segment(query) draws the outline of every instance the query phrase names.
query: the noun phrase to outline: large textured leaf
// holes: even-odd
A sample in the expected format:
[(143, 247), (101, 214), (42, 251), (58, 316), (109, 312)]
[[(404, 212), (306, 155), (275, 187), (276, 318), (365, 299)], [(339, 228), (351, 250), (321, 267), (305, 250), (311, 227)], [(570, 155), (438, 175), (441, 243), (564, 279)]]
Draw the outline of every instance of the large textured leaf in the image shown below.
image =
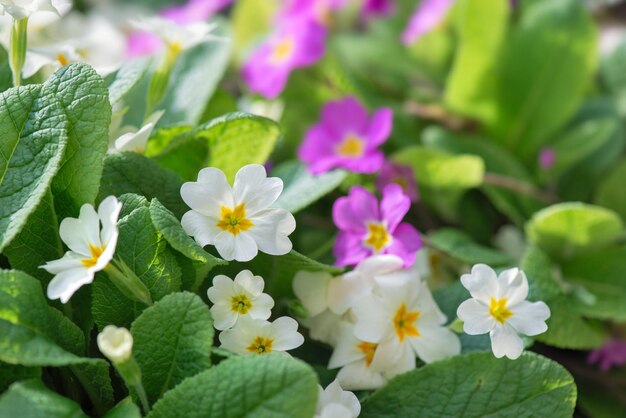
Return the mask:
[(576, 388), (572, 376), (556, 362), (532, 353), (525, 353), (518, 360), (497, 359), (490, 353), (472, 353), (427, 365), (397, 377), (363, 403), (361, 418), (383, 418), (462, 417), (506, 417), (510, 416), (568, 418), (572, 416), (576, 400)]
[(64, 158), (58, 173), (55, 177), (52, 186), (57, 212), (61, 219), (70, 216), (77, 216), (80, 206), (85, 203), (94, 203), (98, 193), (104, 158), (108, 148), (109, 127), (111, 118), (111, 107), (108, 96), (108, 91), (102, 78), (90, 66), (83, 64), (74, 64), (60, 68), (43, 86), (54, 92), (66, 115), (68, 122), (68, 142)]
[(29, 216), (36, 208), (58, 170), (68, 139), (68, 122), (64, 111), (52, 90), (34, 85), (9, 89), (0, 94), (0, 182), (0, 253), (21, 229)]
[(284, 183), (284, 189), (280, 196), (273, 206), (283, 208), (295, 213), (305, 208), (318, 200), (325, 195), (337, 188), (346, 177), (347, 173), (342, 170), (336, 170), (320, 175), (313, 175), (307, 170), (305, 165), (296, 161), (289, 161), (278, 166), (272, 170), (271, 175), (282, 179)]
[[(188, 133), (180, 136), (170, 143), (161, 153), (154, 157), (162, 165), (175, 171), (185, 173), (192, 169), (189, 164), (196, 164), (193, 169), (196, 173), (202, 168), (210, 166), (219, 168), (224, 171), (228, 179), (232, 181), (237, 171), (246, 164), (265, 164), (280, 136), (280, 130), (278, 124), (270, 119), (255, 115), (238, 112), (234, 112), (212, 120)], [(192, 162), (188, 159), (188, 155), (195, 155)]]
[(185, 292), (169, 295), (146, 310), (133, 322), (131, 329), (134, 339), (134, 354), (142, 372), (142, 381), (150, 402), (154, 403), (167, 391), (188, 378), (210, 367), (211, 363), (211, 348), (213, 341), (213, 322), (208, 307), (197, 295)]
[(168, 393), (155, 405), (148, 418), (175, 418), (183, 416), (190, 418), (212, 417), (219, 418), (309, 418), (314, 414), (317, 396), (317, 381), (314, 371), (304, 363), (286, 356), (275, 354), (263, 356), (236, 357), (224, 361), (217, 366), (186, 380)]
[[(161, 233), (155, 229), (151, 219), (149, 207), (143, 206), (136, 209), (127, 216), (120, 220), (119, 225), (120, 236), (115, 254), (129, 266), (150, 291), (153, 301), (157, 301), (170, 293), (180, 290), (181, 282), (181, 272), (175, 257), (168, 247), (167, 242)], [(93, 284), (93, 297), (92, 312), (96, 323), (100, 329), (109, 324), (129, 327), (131, 322), (147, 307), (141, 303), (132, 301), (127, 298), (107, 279), (98, 277)]]
[(83, 412), (78, 404), (71, 400), (66, 398), (47, 388), (42, 382), (35, 380), (31, 380), (13, 384), (7, 392), (0, 396), (0, 416), (5, 417), (46, 418), (89, 418)]
[(600, 248), (616, 240), (621, 234), (623, 230), (623, 224), (619, 216), (613, 211), (597, 206), (571, 202), (553, 205), (536, 213), (526, 226), (526, 233), (530, 242), (540, 247), (554, 257), (561, 258), (570, 258), (587, 250), (592, 250)]
[(128, 153), (113, 154), (106, 157), (99, 197), (99, 201), (110, 195), (119, 196), (126, 193), (134, 193), (150, 199), (155, 197), (178, 217), (182, 216), (188, 209), (180, 196), (180, 188), (183, 182), (176, 174), (161, 167), (153, 161), (137, 153), (127, 152)]

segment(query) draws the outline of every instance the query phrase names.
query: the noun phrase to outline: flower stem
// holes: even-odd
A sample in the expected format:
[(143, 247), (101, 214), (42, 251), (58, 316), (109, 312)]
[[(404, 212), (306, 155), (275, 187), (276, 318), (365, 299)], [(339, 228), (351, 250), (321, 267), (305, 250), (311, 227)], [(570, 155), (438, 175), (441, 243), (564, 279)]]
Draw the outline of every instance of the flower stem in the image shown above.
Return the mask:
[(144, 116), (144, 120), (146, 120), (154, 110), (156, 106), (163, 98), (170, 79), (171, 73), (175, 63), (181, 51), (180, 47), (175, 44), (167, 46), (166, 53), (161, 63), (154, 73), (151, 79), (148, 91), (146, 113)]
[(134, 389), (142, 405), (145, 414), (150, 413), (150, 407), (145, 390), (142, 383), (142, 378), (140, 369), (132, 354), (131, 357), (124, 361), (118, 363), (114, 362), (114, 365), (129, 388)]
[(123, 261), (117, 259), (116, 263), (118, 264), (119, 268), (115, 266), (112, 262), (104, 269), (112, 283), (124, 294), (131, 299), (149, 305), (153, 304), (149, 290), (145, 285)]
[(509, 177), (494, 173), (488, 173), (490, 172), (484, 174), (483, 183), (486, 185), (494, 186), (506, 189), (529, 196), (548, 204), (552, 204), (558, 202), (558, 198), (554, 195), (538, 188), (531, 184)]
[(25, 61), (27, 45), (27, 34), (28, 18), (25, 18), (17, 20), (13, 19), (10, 38), (10, 65), (12, 73), (14, 86), (19, 86), (21, 83), (21, 74)]

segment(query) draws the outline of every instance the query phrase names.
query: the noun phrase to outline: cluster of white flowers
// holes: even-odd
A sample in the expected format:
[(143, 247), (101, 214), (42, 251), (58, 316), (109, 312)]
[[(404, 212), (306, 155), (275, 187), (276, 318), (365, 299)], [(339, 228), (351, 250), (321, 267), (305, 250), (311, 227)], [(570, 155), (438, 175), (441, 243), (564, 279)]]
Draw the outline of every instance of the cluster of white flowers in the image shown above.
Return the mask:
[(416, 367), (416, 356), (427, 363), (449, 357), (460, 353), (460, 342), (457, 336), (445, 326), (446, 318), (435, 302), (427, 286), (415, 268), (404, 270), (402, 259), (392, 255), (376, 255), (365, 260), (352, 271), (336, 277), (323, 273), (299, 272), (294, 279), (294, 291), (310, 315), (304, 322), (310, 329), (311, 337), (332, 345), (334, 349), (328, 368), (341, 368), (336, 378), (342, 386), (348, 389), (374, 389), (382, 386), (392, 377)]
[(298, 324), (294, 319), (285, 316), (276, 319), (272, 322), (268, 321), (275, 301), (264, 292), (264, 280), (259, 276), (255, 276), (248, 270), (242, 270), (233, 280), (223, 275), (214, 276), (212, 287), (207, 290), (208, 297), (212, 304), (211, 311), (214, 321), (215, 328), (222, 331), (219, 336), (221, 347), (241, 355), (258, 354), (266, 354), (272, 352), (285, 352), (303, 344), (305, 338), (297, 332)]

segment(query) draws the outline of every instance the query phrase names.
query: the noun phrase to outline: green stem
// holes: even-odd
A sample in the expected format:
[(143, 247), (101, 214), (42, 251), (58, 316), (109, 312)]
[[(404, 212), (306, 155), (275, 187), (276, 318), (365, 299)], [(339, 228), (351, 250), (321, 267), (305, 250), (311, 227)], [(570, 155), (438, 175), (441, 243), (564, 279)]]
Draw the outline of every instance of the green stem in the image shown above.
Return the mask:
[[(126, 266), (124, 262), (120, 260), (113, 260), (104, 270), (113, 284), (124, 294), (131, 299), (149, 305), (153, 304), (149, 290), (145, 285), (135, 274), (130, 268)], [(115, 262), (119, 267), (119, 268), (114, 265)]]
[(19, 86), (21, 83), (21, 74), (25, 61), (27, 45), (27, 34), (28, 18), (24, 18), (17, 20), (13, 20), (10, 38), (10, 65), (12, 73), (14, 86)]
[(129, 388), (130, 389), (134, 389), (142, 405), (145, 414), (150, 413), (150, 406), (142, 381), (141, 371), (134, 357), (131, 355), (128, 359), (122, 362), (114, 364), (119, 373)]
[(498, 174), (489, 172), (484, 174), (483, 183), (487, 185), (498, 187), (510, 190), (517, 193), (526, 195), (548, 204), (552, 204), (558, 202), (558, 198), (554, 195), (538, 188), (531, 184), (513, 178)]
[(166, 53), (161, 63), (154, 73), (150, 82), (148, 91), (146, 112), (144, 116), (144, 122), (151, 115), (157, 105), (164, 97), (174, 65), (181, 51), (180, 46), (175, 44), (167, 46)]

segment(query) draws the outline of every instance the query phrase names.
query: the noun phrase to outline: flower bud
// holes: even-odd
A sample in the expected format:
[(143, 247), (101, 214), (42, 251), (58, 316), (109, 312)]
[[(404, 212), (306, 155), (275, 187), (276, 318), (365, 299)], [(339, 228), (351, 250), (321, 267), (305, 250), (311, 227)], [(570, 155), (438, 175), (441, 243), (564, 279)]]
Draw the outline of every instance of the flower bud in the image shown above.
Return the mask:
[(113, 325), (107, 325), (97, 337), (97, 343), (100, 350), (106, 357), (114, 363), (122, 363), (126, 361), (131, 357), (133, 345), (133, 338), (129, 330), (123, 327), (119, 328)]

